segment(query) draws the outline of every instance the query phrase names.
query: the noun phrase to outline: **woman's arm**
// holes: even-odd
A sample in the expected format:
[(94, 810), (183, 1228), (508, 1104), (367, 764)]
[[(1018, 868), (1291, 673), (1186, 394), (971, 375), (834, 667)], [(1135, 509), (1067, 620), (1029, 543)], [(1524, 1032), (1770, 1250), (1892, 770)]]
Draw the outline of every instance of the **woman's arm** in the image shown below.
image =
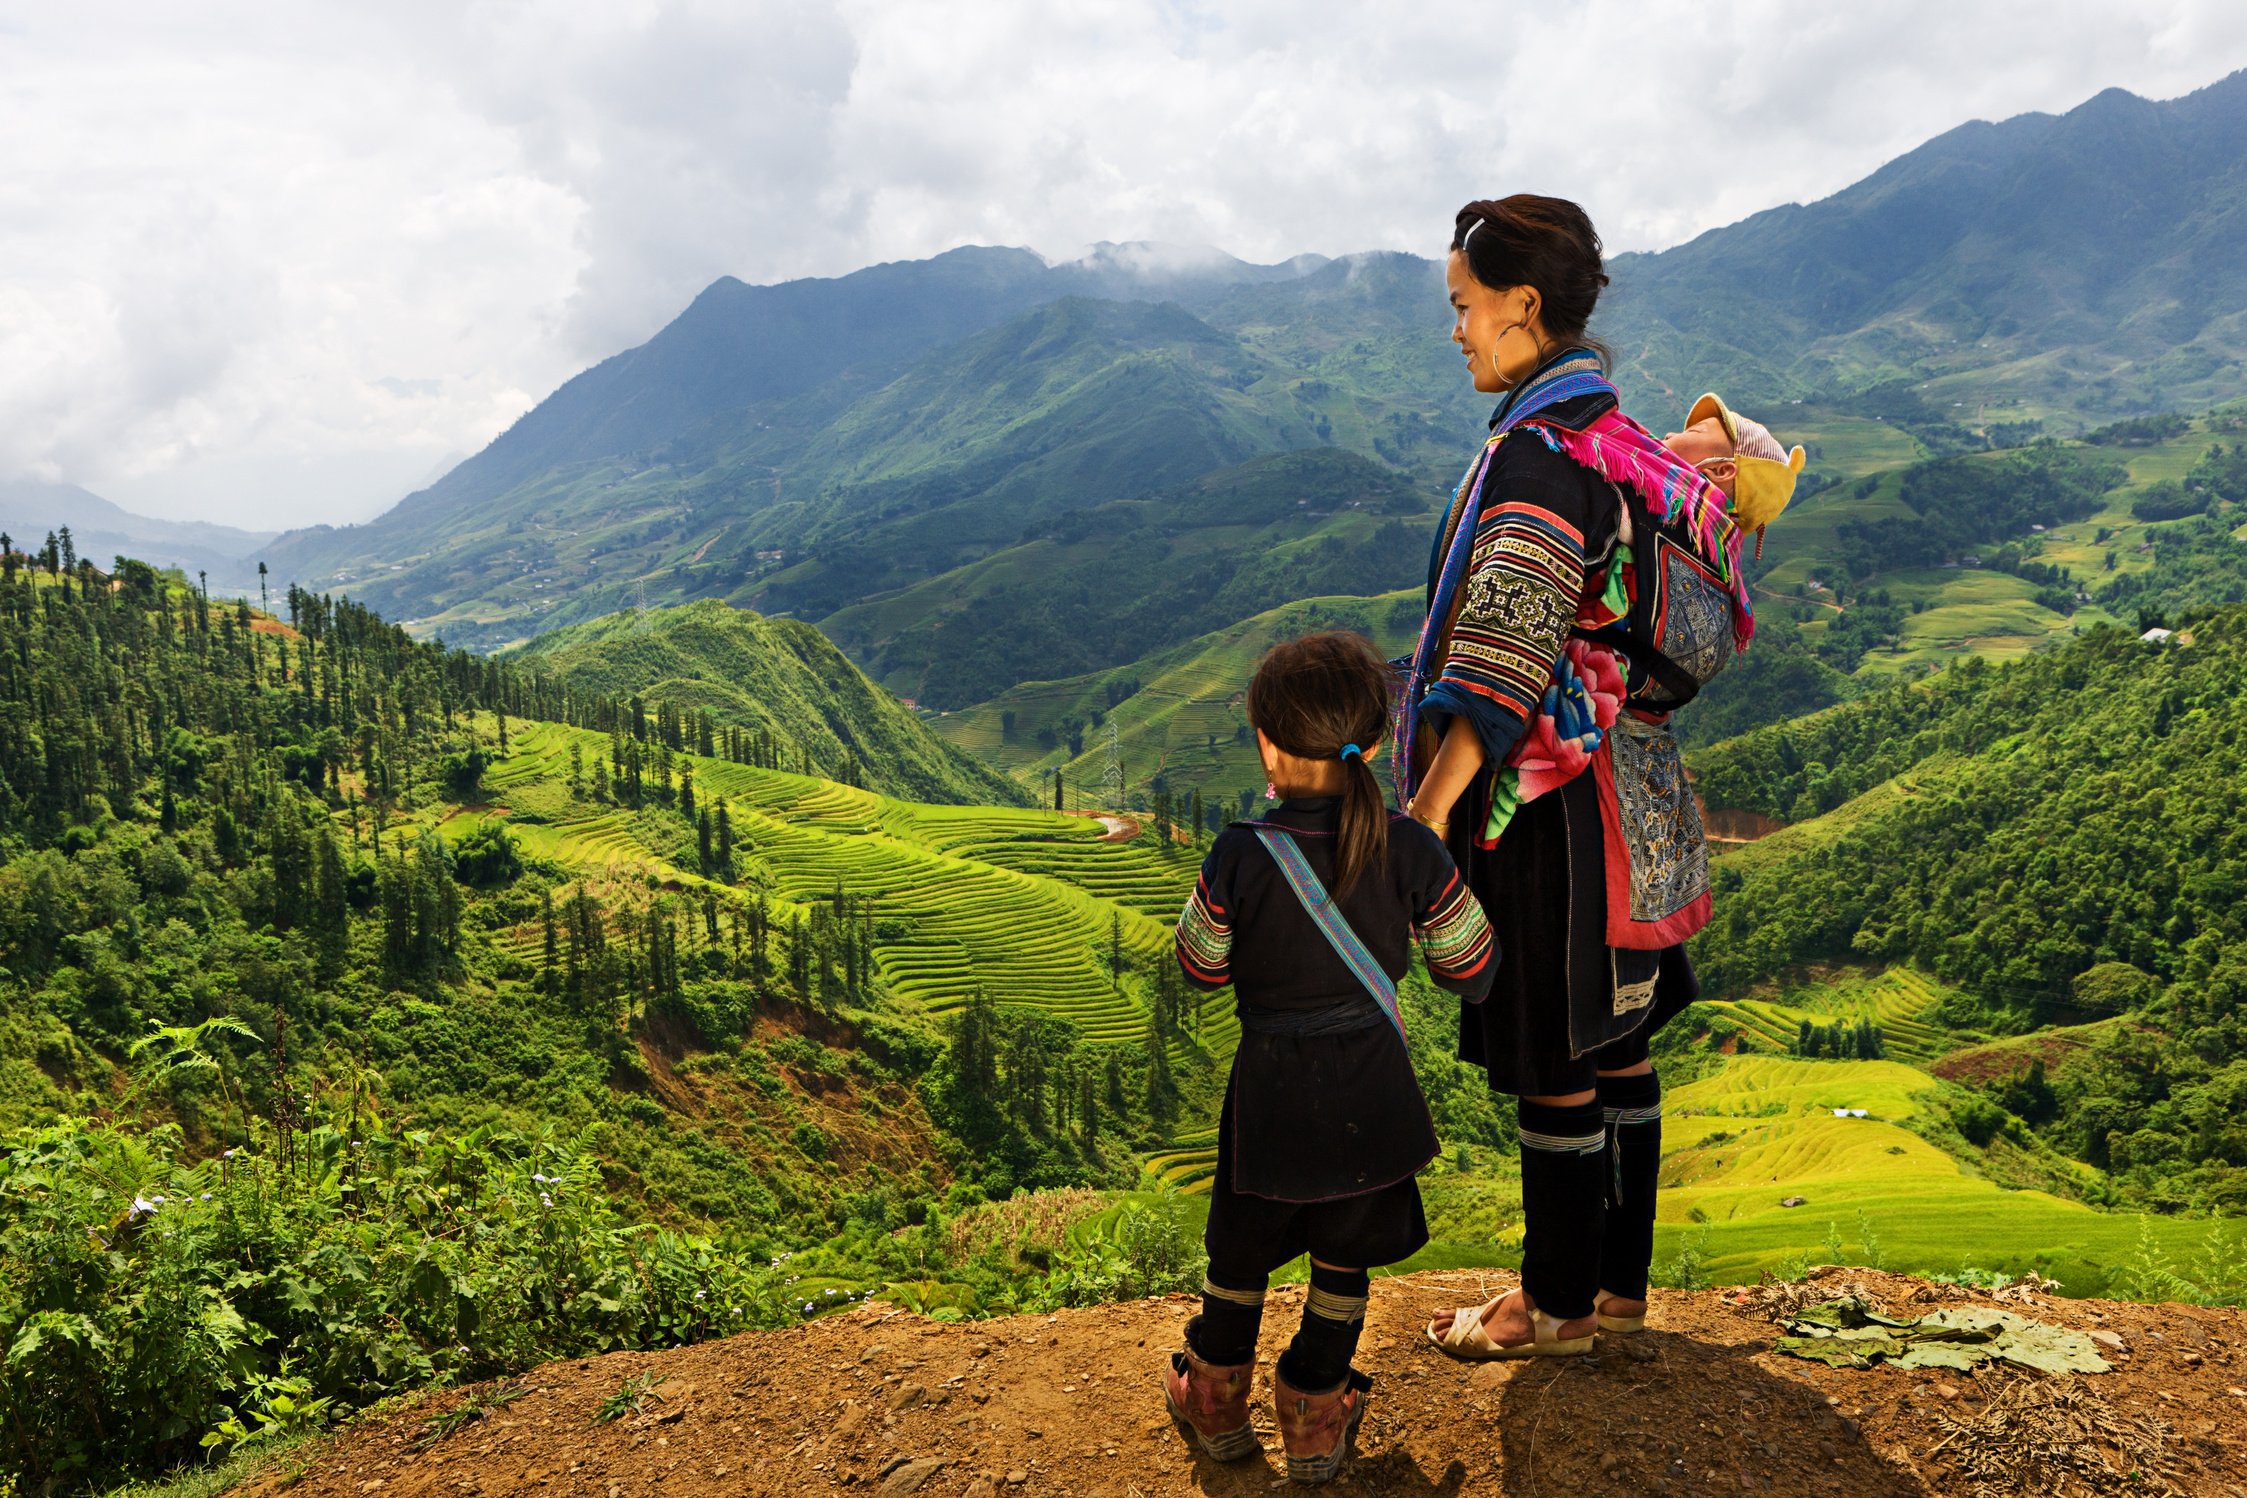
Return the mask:
[(1455, 719), (1444, 733), (1441, 746), (1409, 808), (1411, 815), (1441, 835), (1447, 832), (1452, 809), (1485, 762), (1484, 746), (1479, 732)]

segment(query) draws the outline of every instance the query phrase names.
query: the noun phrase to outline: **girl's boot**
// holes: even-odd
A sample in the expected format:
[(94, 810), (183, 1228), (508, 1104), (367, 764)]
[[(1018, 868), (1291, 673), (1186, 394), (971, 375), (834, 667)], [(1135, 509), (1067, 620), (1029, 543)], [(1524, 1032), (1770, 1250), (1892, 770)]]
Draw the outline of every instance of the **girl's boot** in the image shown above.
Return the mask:
[(1290, 1478), (1297, 1483), (1318, 1484), (1332, 1479), (1341, 1469), (1352, 1433), (1362, 1417), (1372, 1380), (1353, 1368), (1339, 1386), (1321, 1393), (1309, 1393), (1293, 1388), (1282, 1373), (1274, 1372), (1274, 1389), (1276, 1410)]
[(1166, 1401), (1172, 1417), (1191, 1430), (1203, 1450), (1217, 1461), (1233, 1461), (1258, 1453), (1261, 1449), (1250, 1424), (1249, 1401), (1253, 1362), (1219, 1366), (1205, 1362), (1189, 1349), (1173, 1354), (1164, 1378)]

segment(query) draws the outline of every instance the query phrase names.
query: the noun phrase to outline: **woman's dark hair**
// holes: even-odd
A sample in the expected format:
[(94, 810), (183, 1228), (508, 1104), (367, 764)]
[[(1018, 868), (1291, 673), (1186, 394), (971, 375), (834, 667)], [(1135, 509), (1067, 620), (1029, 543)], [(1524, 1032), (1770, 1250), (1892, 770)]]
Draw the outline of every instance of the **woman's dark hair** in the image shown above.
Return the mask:
[(1583, 209), (1573, 201), (1531, 194), (1516, 194), (1503, 199), (1471, 201), (1458, 211), (1450, 249), (1463, 252), (1468, 269), (1482, 285), (1495, 289), (1527, 285), (1535, 288), (1541, 297), (1541, 319), (1546, 332), (1564, 344), (1589, 344), (1585, 334), (1602, 289), (1608, 285), (1600, 237)]
[(1336, 845), (1334, 898), (1343, 897), (1367, 871), (1384, 865), (1389, 819), (1380, 784), (1370, 762), (1387, 728), (1391, 675), (1385, 661), (1364, 637), (1348, 632), (1320, 632), (1275, 645), (1263, 657), (1247, 691), (1246, 708), (1250, 724), (1287, 753), (1306, 760), (1336, 759), (1348, 744), (1360, 749), (1342, 761), (1345, 779)]

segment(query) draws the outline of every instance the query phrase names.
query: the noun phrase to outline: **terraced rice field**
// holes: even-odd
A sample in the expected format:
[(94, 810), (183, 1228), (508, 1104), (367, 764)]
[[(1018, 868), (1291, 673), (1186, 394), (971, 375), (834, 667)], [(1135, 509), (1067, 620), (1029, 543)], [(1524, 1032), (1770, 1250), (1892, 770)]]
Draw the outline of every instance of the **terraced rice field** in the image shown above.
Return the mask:
[(1731, 1001), (1709, 1001), (1699, 1007), (1709, 1015), (1727, 1018), (1751, 1038), (1756, 1050), (1784, 1054), (1792, 1052), (1804, 1021), (1820, 1026), (1869, 1020), (1880, 1028), (1888, 1057), (1918, 1063), (1929, 1062), (1973, 1038), (1949, 1031), (1931, 1022), (1928, 1016), (1947, 994), (1938, 982), (1908, 967), (1895, 967), (1871, 976), (1850, 975), (1786, 987), (1773, 996)]
[(1151, 1184), (1167, 1189), (1182, 1190), (1191, 1194), (1207, 1194), (1215, 1177), (1217, 1154), (1217, 1127), (1213, 1124), (1203, 1130), (1180, 1135), (1171, 1150), (1151, 1156), (1144, 1163), (1144, 1172)]
[[(1890, 1266), (1929, 1274), (1975, 1268), (2043, 1271), (2078, 1295), (2103, 1290), (2111, 1269), (2133, 1255), (2142, 1229), (2180, 1261), (2200, 1249), (2209, 1223), (2100, 1211), (2038, 1191), (2010, 1191), (1975, 1175), (1906, 1126), (1936, 1084), (1927, 1072), (1895, 1061), (1837, 1062), (1754, 1056), (1729, 1058), (1719, 1072), (1672, 1091), (1667, 1100), (1657, 1256), (1674, 1255), (1683, 1236), (1703, 1233), (1718, 1282), (1753, 1279), (1757, 1271), (1793, 1254), (1821, 1256), (1829, 1222), (1851, 1260), (1879, 1254)], [(2237, 1244), (2243, 1231), (2235, 1222), (2217, 1227)], [(1866, 1118), (1834, 1117), (1835, 1108), (1865, 1109)], [(1780, 1205), (1793, 1196), (1806, 1199), (1798, 1208)]]
[[(693, 765), (699, 795), (729, 801), (737, 840), (775, 897), (805, 908), (841, 889), (871, 902), (877, 923), (902, 934), (876, 940), (876, 963), (895, 995), (936, 1016), (957, 1008), (980, 993), (999, 1004), (1031, 1006), (1071, 1019), (1094, 1041), (1137, 1041), (1149, 1017), (1137, 978), (1119, 979), (1110, 966), (1110, 943), (1119, 933), (1129, 969), (1144, 974), (1169, 957), (1170, 927), (1190, 888), (1199, 862), (1191, 848), (1158, 846), (1151, 836), (1111, 844), (1098, 821), (1047, 812), (907, 803), (815, 778), (681, 755)], [(484, 777), (492, 801), (537, 800), (543, 820), (510, 820), (510, 832), (525, 852), (606, 880), (653, 877), (666, 884), (739, 893), (691, 874), (642, 839), (633, 813), (559, 795), (573, 739), (586, 766), (610, 751), (605, 736), (552, 724), (527, 724), (511, 732), (510, 751)], [(1202, 1034), (1207, 1044), (1229, 1048), (1235, 1030), (1228, 1002), (1209, 1004)], [(440, 831), (455, 841), (501, 809), (452, 816)], [(527, 956), (540, 938), (518, 931), (508, 936)]]

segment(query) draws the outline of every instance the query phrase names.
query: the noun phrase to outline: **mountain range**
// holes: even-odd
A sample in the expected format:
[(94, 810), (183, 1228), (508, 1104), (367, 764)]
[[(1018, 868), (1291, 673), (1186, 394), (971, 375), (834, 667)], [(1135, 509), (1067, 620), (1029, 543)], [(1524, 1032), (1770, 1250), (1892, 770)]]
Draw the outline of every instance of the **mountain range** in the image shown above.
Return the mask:
[(42, 546), (46, 534), (68, 526), (76, 553), (106, 567), (115, 555), (128, 555), (163, 567), (177, 567), (186, 573), (208, 572), (216, 585), (233, 587), (256, 581), (256, 566), (252, 554), (277, 539), (274, 532), (245, 530), (210, 522), (164, 520), (135, 514), (90, 491), (72, 484), (20, 478), (0, 481), (0, 532), (9, 533), (18, 549), (28, 552)]
[[(263, 553), (280, 573), (321, 589), (342, 588), (453, 642), (492, 647), (636, 602), (712, 597), (826, 624), (893, 689), (943, 702), (990, 690), (989, 681), (951, 681), (927, 652), (928, 613), (907, 608), (904, 641), (860, 623), (908, 591), (942, 601), (983, 561), (1106, 504), (1177, 494), (1205, 475), (1275, 453), (1330, 446), (1387, 470), (1430, 508), (1483, 413), (1446, 340), (1438, 264), (1386, 252), (1255, 267), (1217, 254), (1109, 245), (1085, 260), (1054, 266), (1023, 250), (968, 248), (835, 278), (756, 287), (721, 279), (654, 338), (577, 376), (483, 451), (367, 526), (290, 532)], [(1627, 403), (1657, 427), (1695, 390), (1717, 384), (1819, 447), (1901, 430), (1912, 456), (2097, 425), (2117, 415), (2210, 404), (2239, 386), (2247, 262), (2235, 249), (2247, 151), (2247, 74), (2159, 103), (2111, 90), (2066, 113), (1960, 126), (1819, 203), (1780, 207), (1660, 253), (1619, 255), (1597, 330), (1615, 349)], [(1350, 497), (1311, 488), (1288, 540), (1312, 536)], [(1366, 594), (1411, 582), (1409, 568), (1367, 575)], [(1197, 518), (1220, 530), (1234, 518), (1215, 504)]]
[[(457, 643), (491, 648), (636, 602), (712, 597), (826, 624), (892, 689), (947, 702), (990, 692), (990, 681), (952, 681), (928, 649), (960, 569), (1064, 527), (1099, 505), (1176, 493), (1210, 473), (1282, 451), (1330, 446), (1384, 468), (1430, 508), (1482, 417), (1444, 336), (1438, 264), (1401, 253), (1249, 266), (1219, 254), (1115, 244), (1067, 266), (1015, 249), (975, 247), (835, 278), (753, 287), (722, 277), (648, 343), (579, 374), (474, 457), (366, 527), (290, 531), (262, 554), (282, 576), (348, 592)], [(1992, 431), (2071, 431), (2120, 414), (2208, 403), (2238, 388), (2247, 267), (2232, 253), (2247, 161), (2247, 73), (2170, 102), (2107, 91), (2072, 111), (1954, 129), (1823, 202), (1776, 208), (1664, 252), (1613, 257), (1614, 286), (1596, 329), (1615, 348), (1626, 401), (1657, 425), (1693, 390), (1719, 383), (1751, 410), (1787, 401), (1815, 446), (1858, 429), (1902, 429), (1917, 452), (1980, 445)], [(915, 589), (940, 602), (897, 622), (901, 637), (864, 628), (867, 612)], [(1309, 537), (1350, 500), (1312, 487), (1284, 539)], [(1412, 581), (1392, 567), (1363, 580), (1362, 594)], [(1167, 640), (1119, 640), (1113, 666)]]

